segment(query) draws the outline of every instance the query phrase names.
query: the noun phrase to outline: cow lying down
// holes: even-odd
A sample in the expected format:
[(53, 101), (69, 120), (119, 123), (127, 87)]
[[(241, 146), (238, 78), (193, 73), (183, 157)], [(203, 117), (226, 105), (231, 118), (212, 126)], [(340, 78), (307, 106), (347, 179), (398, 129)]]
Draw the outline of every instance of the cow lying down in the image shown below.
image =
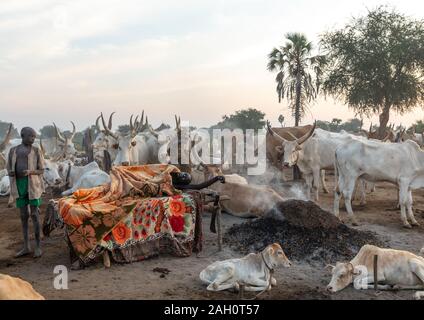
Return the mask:
[(417, 290), (424, 289), (424, 258), (416, 255), (407, 251), (396, 250), (392, 249), (385, 249), (370, 245), (364, 245), (353, 259), (347, 263), (337, 263), (336, 266), (332, 266), (332, 278), (326, 290), (334, 293), (343, 289), (353, 283), (356, 289), (370, 289), (374, 288), (374, 256), (378, 255), (378, 270), (377, 274), (378, 282), (378, 289), (382, 290), (387, 289), (402, 289)]
[(68, 196), (72, 194), (79, 189), (91, 188), (99, 186), (110, 183), (110, 176), (105, 172), (101, 170), (96, 162), (92, 162), (84, 166), (73, 166), (71, 162), (64, 162), (59, 165), (58, 170), (61, 177), (68, 185), (71, 188), (62, 192), (62, 196)]
[(0, 300), (44, 300), (44, 297), (35, 291), (30, 283), (19, 278), (12, 277), (4, 274), (0, 274)]
[(206, 290), (213, 291), (220, 291), (234, 288), (235, 290), (239, 290), (240, 284), (245, 284), (245, 291), (257, 291), (270, 290), (272, 286), (276, 286), (276, 279), (272, 277), (271, 270), (281, 265), (285, 267), (290, 267), (291, 263), (286, 256), (279, 244), (275, 243), (268, 246), (261, 252), (256, 254), (252, 253), (242, 258), (214, 262), (202, 271), (199, 276), (202, 282), (208, 285)]

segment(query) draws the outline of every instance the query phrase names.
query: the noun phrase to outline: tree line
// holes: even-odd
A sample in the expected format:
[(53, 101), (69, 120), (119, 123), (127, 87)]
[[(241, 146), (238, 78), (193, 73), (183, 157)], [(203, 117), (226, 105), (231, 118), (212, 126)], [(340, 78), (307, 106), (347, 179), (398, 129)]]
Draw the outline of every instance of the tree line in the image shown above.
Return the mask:
[(271, 51), (268, 57), (268, 71), (277, 72), (275, 80), (277, 84), (276, 89), (279, 102), (286, 99), (295, 119), (295, 126), (299, 125), (309, 105), (321, 94), (325, 97), (330, 96), (348, 105), (357, 115), (364, 116), (379, 115), (379, 134), (381, 138), (385, 135), (385, 130), (390, 120), (390, 110), (402, 114), (422, 105), (424, 98), (424, 20), (411, 18), (385, 6), (380, 6), (363, 16), (355, 17), (341, 29), (326, 32), (321, 35), (319, 40), (320, 54), (313, 54), (313, 45), (302, 33), (287, 33), (285, 43)]

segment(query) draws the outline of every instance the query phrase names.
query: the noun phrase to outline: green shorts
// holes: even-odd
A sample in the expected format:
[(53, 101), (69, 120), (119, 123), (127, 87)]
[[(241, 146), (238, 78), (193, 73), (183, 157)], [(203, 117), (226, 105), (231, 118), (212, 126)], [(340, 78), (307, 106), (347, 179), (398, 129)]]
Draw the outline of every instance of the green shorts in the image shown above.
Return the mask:
[(17, 178), (16, 181), (19, 196), (20, 197), (16, 199), (16, 206), (17, 208), (21, 208), (28, 205), (39, 207), (41, 204), (41, 199), (32, 199), (30, 200), (28, 196), (28, 177), (23, 177), (25, 178)]

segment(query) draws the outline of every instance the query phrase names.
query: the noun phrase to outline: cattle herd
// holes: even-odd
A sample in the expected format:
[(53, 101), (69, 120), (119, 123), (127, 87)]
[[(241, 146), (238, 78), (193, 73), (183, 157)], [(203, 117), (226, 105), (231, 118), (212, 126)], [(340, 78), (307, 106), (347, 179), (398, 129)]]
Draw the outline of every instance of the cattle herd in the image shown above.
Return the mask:
[[(347, 213), (353, 225), (358, 225), (351, 204), (357, 188), (360, 192), (362, 205), (366, 203), (366, 187), (375, 188), (376, 183), (389, 182), (398, 188), (398, 199), (403, 227), (408, 228), (419, 225), (414, 216), (412, 190), (424, 187), (424, 135), (388, 126), (384, 139), (379, 140), (377, 132), (372, 130), (353, 133), (342, 131), (338, 133), (321, 130), (315, 124), (301, 127), (276, 128), (267, 125), (266, 152), (268, 164), (281, 172), (285, 168), (298, 166), (307, 187), (308, 198), (318, 202), (320, 188), (329, 193), (325, 178), (326, 171), (334, 171), (335, 184), (334, 193), (334, 214), (339, 218), (339, 202), (343, 195)], [(113, 131), (113, 112), (106, 123), (103, 113), (95, 121), (96, 134), (89, 146), (90, 155), (77, 151), (73, 141), (76, 126), (71, 121), (73, 129), (70, 135), (66, 136), (54, 125), (55, 137), (39, 140), (35, 143), (44, 153), (44, 183), (52, 189), (61, 189), (61, 196), (68, 196), (80, 188), (89, 188), (110, 183), (109, 171), (112, 166), (128, 166), (161, 163), (172, 163), (170, 151), (174, 145), (180, 146), (179, 135), (181, 128), (180, 118), (176, 117), (175, 129), (164, 126), (153, 129), (143, 111), (140, 116), (130, 117), (128, 132)], [(424, 289), (424, 258), (409, 252), (378, 248), (367, 245), (362, 248), (354, 259), (347, 263), (338, 263), (331, 267), (332, 279), (327, 288), (330, 292), (339, 291), (351, 283), (361, 284), (368, 288), (373, 281), (373, 266), (371, 258), (378, 253), (381, 265), (379, 279), (397, 288)], [(290, 267), (290, 263), (278, 243), (265, 248), (263, 252), (243, 258), (217, 262), (207, 267), (199, 276), (208, 286), (208, 290), (217, 291), (232, 288), (239, 289), (240, 283), (244, 281), (247, 290), (258, 291), (269, 289), (276, 284), (271, 271), (279, 265)], [(200, 182), (219, 175), (225, 175), (226, 183), (211, 186), (229, 200), (222, 203), (225, 211), (239, 217), (258, 217), (269, 211), (275, 203), (284, 200), (285, 196), (268, 186), (250, 184), (246, 178), (234, 173), (230, 165), (209, 165), (203, 163), (199, 165), (189, 165), (183, 168), (191, 172), (193, 182)], [(10, 192), (9, 180), (5, 166), (10, 148), (21, 143), (21, 139), (11, 139), (12, 123), (0, 146), (0, 196), (7, 196)], [(164, 141), (159, 135), (167, 137)]]

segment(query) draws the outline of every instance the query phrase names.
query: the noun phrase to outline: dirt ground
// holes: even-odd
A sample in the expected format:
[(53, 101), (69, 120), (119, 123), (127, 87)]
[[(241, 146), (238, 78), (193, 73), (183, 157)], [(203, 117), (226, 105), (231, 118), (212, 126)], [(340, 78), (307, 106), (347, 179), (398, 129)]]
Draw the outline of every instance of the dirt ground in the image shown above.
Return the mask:
[[(204, 228), (204, 249), (199, 256), (194, 255), (187, 258), (178, 258), (166, 255), (141, 262), (123, 265), (113, 264), (108, 270), (100, 263), (82, 270), (69, 271), (69, 290), (56, 290), (53, 286), (54, 275), (53, 270), (56, 265), (70, 266), (68, 249), (63, 239), (62, 231), (55, 230), (51, 237), (43, 239), (44, 256), (37, 260), (27, 257), (17, 259), (13, 258), (14, 253), (20, 248), (22, 239), (18, 209), (7, 208), (7, 198), (0, 198), (0, 273), (20, 277), (29, 282), (47, 299), (237, 299), (237, 294), (232, 292), (209, 293), (198, 277), (201, 270), (214, 261), (242, 256), (225, 245), (222, 252), (217, 252), (216, 235), (209, 232), (210, 214), (206, 212), (203, 220)], [(388, 247), (407, 250), (416, 253), (424, 246), (424, 189), (413, 193), (417, 219), (421, 226), (409, 230), (402, 228), (399, 210), (394, 210), (396, 203), (396, 188), (388, 184), (377, 184), (377, 192), (367, 195), (367, 206), (361, 207), (355, 201), (354, 209), (360, 223), (358, 229), (376, 232), (379, 238)], [(324, 290), (331, 277), (322, 265), (312, 265), (305, 262), (294, 261), (293, 266), (288, 269), (281, 268), (274, 273), (278, 283), (272, 291), (262, 294), (261, 299), (413, 299), (413, 291), (375, 293), (373, 290), (359, 291), (349, 287), (337, 294), (329, 294)], [(320, 193), (321, 197), (319, 203), (324, 209), (332, 210), (333, 195)], [(244, 220), (223, 214), (224, 229)], [(152, 270), (157, 267), (166, 268), (171, 271), (165, 276)], [(332, 177), (328, 177), (328, 186), (332, 187)], [(252, 293), (247, 293), (246, 298), (252, 297)], [(43, 215), (47, 199), (42, 208)], [(341, 209), (342, 218), (346, 213)]]

